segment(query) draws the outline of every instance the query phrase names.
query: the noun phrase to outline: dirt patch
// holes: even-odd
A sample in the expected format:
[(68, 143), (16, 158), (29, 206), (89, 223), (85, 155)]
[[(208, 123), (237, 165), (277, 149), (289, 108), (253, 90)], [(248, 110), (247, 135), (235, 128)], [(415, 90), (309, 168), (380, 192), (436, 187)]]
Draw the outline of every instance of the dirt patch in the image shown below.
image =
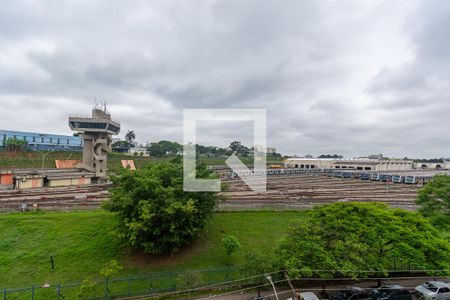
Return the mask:
[(209, 243), (205, 237), (206, 232), (195, 240), (189, 245), (184, 247), (178, 252), (171, 254), (170, 253), (158, 255), (147, 254), (143, 252), (143, 250), (131, 248), (132, 247), (124, 247), (123, 254), (125, 258), (123, 261), (124, 265), (131, 268), (151, 268), (152, 270), (159, 269), (166, 267), (179, 265), (193, 257), (203, 252), (207, 249)]

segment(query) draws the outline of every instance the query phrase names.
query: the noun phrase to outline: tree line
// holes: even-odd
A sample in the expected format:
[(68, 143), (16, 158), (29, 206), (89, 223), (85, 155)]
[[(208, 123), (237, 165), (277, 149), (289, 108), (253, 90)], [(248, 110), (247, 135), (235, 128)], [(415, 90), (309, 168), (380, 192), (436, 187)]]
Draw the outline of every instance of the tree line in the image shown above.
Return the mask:
[[(209, 157), (229, 156), (233, 153), (241, 157), (246, 157), (252, 154), (254, 149), (246, 146), (239, 141), (232, 141), (227, 148), (212, 146), (208, 146), (196, 144), (196, 149), (197, 155), (201, 155)], [(176, 142), (165, 140), (150, 143), (145, 146), (148, 150), (150, 156), (159, 157), (172, 156), (180, 154), (183, 150), (183, 145)], [(113, 149), (127, 149), (135, 147), (134, 142), (136, 138), (135, 131), (129, 130), (125, 136), (125, 140), (116, 142), (112, 144)]]

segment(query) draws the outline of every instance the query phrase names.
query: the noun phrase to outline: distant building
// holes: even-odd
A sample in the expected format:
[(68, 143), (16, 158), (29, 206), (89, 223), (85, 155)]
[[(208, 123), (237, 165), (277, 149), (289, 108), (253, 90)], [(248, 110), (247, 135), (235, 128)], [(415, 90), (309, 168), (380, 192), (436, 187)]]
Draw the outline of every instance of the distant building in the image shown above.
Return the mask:
[(384, 159), (384, 158), (383, 154), (372, 154), (367, 157), (370, 159)]
[(322, 158), (289, 158), (285, 160), (285, 167), (291, 168), (308, 169), (338, 169), (349, 170), (372, 171), (399, 171), (403, 170), (405, 171), (413, 169), (413, 162), (409, 160), (393, 159), (366, 159), (362, 158), (354, 159), (344, 159)]
[(8, 139), (13, 139), (25, 141), (27, 144), (27, 148), (31, 150), (44, 151), (54, 150), (55, 151), (81, 151), (83, 147), (83, 142), (81, 138), (72, 136), (64, 135), (59, 135), (42, 133), (26, 132), (6, 130), (0, 130), (0, 149), (4, 149), (6, 147), (6, 143)]
[(147, 147), (133, 147), (128, 149), (128, 154), (131, 155), (136, 156), (149, 157), (150, 155), (150, 153)]
[(113, 138), (112, 146), (112, 150), (113, 152), (122, 153), (128, 154), (130, 149), (131, 148), (135, 147), (135, 145), (127, 141), (121, 140), (120, 139), (115, 141)]
[(269, 147), (255, 146), (254, 149), (255, 152), (265, 153), (271, 155), (277, 154), (276, 153), (276, 148), (274, 147)]

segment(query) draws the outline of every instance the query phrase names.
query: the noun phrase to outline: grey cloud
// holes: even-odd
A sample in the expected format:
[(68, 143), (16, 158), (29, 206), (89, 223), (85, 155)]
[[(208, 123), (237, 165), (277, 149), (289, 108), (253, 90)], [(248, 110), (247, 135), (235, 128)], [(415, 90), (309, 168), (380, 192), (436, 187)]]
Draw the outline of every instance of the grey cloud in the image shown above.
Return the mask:
[[(262, 107), (268, 110), (268, 142), (284, 153), (341, 153), (347, 155), (363, 155), (373, 152), (397, 156), (450, 156), (447, 151), (450, 142), (442, 138), (443, 128), (448, 128), (450, 57), (448, 34), (450, 15), (449, 4), (442, 1), (405, 0), (394, 3), (386, 0), (356, 1), (192, 1), (129, 1), (99, 1), (45, 2), (4, 1), (0, 14), (0, 128), (68, 133), (67, 115), (71, 113), (88, 113), (95, 99), (108, 101), (110, 111), (122, 122), (123, 130), (134, 129), (141, 142), (163, 139), (181, 140), (182, 109), (197, 107)], [(249, 127), (230, 125), (221, 130), (212, 126), (211, 143), (221, 142), (234, 136), (249, 140)], [(412, 52), (412, 59), (400, 65), (395, 64), (394, 53), (400, 57), (407, 52)], [(20, 121), (10, 114), (10, 110), (21, 110)], [(422, 147), (416, 135), (429, 144), (428, 150)], [(405, 45), (397, 44), (396, 40), (405, 40)], [(415, 134), (404, 135), (406, 129)]]

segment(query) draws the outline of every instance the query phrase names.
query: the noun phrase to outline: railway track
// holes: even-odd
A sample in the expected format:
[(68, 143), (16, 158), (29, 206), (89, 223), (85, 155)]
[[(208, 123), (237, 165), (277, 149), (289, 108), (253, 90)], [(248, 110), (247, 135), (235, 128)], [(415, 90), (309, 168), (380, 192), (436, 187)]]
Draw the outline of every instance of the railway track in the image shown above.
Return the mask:
[(77, 187), (68, 187), (46, 188), (23, 190), (0, 190), (0, 211), (8, 211), (23, 210), (25, 205), (30, 210), (38, 208), (45, 210), (63, 210), (86, 209), (91, 209), (98, 208), (103, 201), (109, 197), (108, 189), (112, 186), (109, 184), (93, 184)]
[(348, 201), (371, 202), (382, 202), (394, 207), (412, 210), (416, 209), (415, 199), (418, 187), (414, 185), (394, 184), (390, 184), (379, 182), (337, 178), (321, 175), (297, 174), (293, 175), (280, 175), (267, 177), (267, 191), (264, 193), (254, 193), (241, 179), (228, 179), (224, 181), (228, 186), (228, 190), (222, 193), (225, 197), (225, 201), (219, 204), (219, 209), (247, 209), (265, 207), (269, 206), (274, 207), (298, 209), (309, 208), (315, 205), (337, 202)]
[[(321, 204), (346, 201), (373, 202), (379, 202), (386, 203), (391, 206), (412, 210), (416, 209), (415, 200), (418, 187), (414, 185), (390, 184), (374, 181), (364, 181), (353, 179), (343, 179), (322, 175), (293, 174), (289, 175), (275, 175), (267, 177), (267, 191), (263, 193), (253, 192), (241, 179), (222, 179), (228, 186), (228, 190), (221, 193), (226, 199), (218, 204), (218, 210), (253, 209), (267, 207), (273, 207), (283, 209), (304, 209)], [(20, 211), (25, 203), (30, 210), (35, 205), (44, 210), (62, 210), (91, 209), (98, 208), (102, 202), (108, 198), (111, 184), (93, 184), (77, 187), (64, 187), (23, 190), (0, 190), (0, 211)]]

